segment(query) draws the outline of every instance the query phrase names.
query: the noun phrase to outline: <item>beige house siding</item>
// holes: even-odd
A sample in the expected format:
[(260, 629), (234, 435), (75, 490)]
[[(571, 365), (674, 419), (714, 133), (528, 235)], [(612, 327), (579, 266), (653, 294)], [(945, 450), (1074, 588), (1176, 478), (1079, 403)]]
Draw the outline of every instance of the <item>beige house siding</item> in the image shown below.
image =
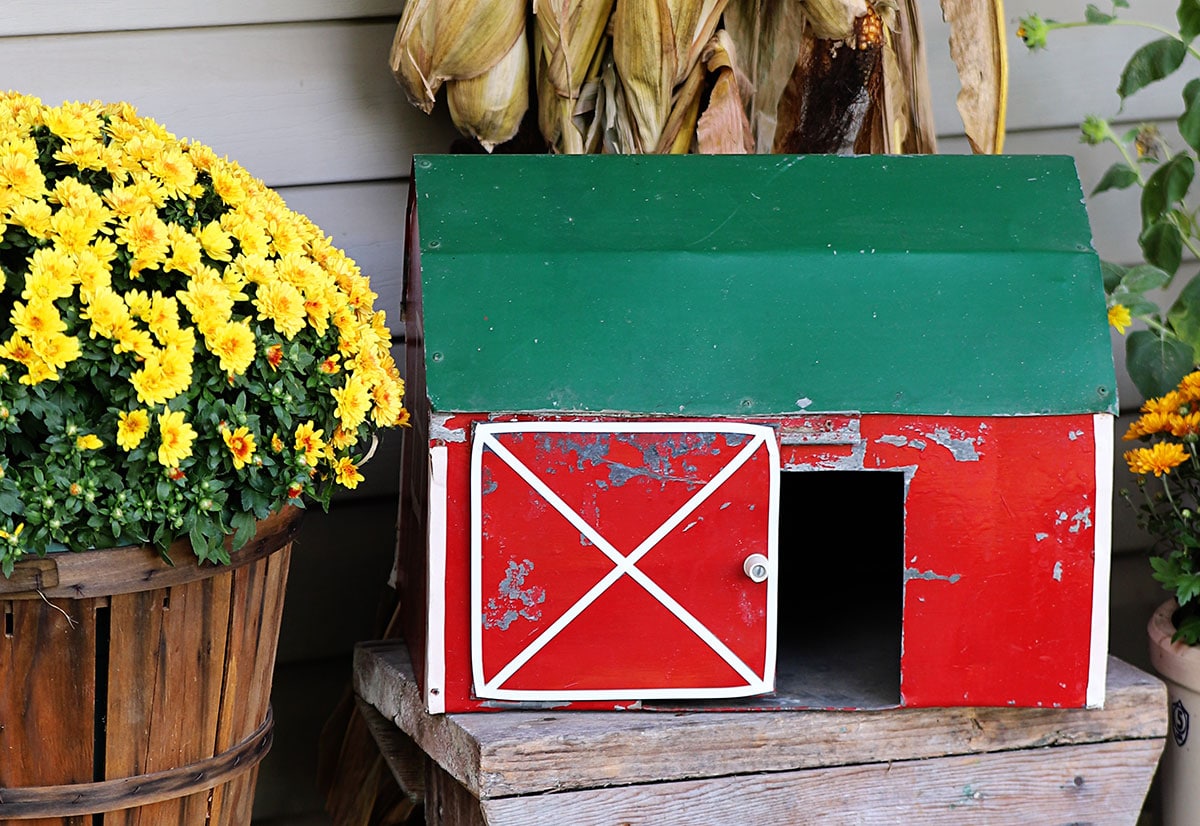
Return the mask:
[[(411, 107), (387, 70), (387, 52), (404, 0), (212, 0), (166, 3), (146, 0), (5, 0), (0, 5), (0, 85), (56, 102), (68, 99), (127, 100), (174, 132), (208, 144), (278, 189), (292, 207), (308, 215), (364, 268), (397, 332), (406, 179), (412, 153), (444, 151), (455, 134), (442, 107), (430, 118)], [(366, 470), (368, 483), (338, 499), (330, 515), (312, 514), (301, 535), (289, 592), (274, 695), (278, 724), (276, 745), (262, 771), (256, 813), (290, 823), (321, 805), (313, 785), (317, 733), (348, 680), (350, 646), (371, 633), (376, 605), (390, 569), (393, 548), (398, 437), (391, 435)], [(1049, 50), (1031, 55), (1009, 34), (1011, 69), (1007, 152), (1075, 154), (1087, 192), (1116, 156), (1078, 144), (1077, 124), (1087, 114), (1115, 115), (1120, 107), (1114, 91), (1124, 57), (1152, 34), (1117, 28), (1056, 34)], [(921, 0), (941, 151), (967, 152), (954, 102), (958, 87), (937, 2)], [(1137, 259), (1136, 195), (1108, 194), (1089, 205), (1100, 255), (1127, 263)], [(1169, 82), (1141, 92), (1126, 108), (1121, 120), (1168, 120), (1177, 112), (1181, 82)], [(1009, 8), (1010, 33), (1018, 16), (1036, 8), (1046, 17), (1079, 18), (1084, 0), (1047, 0)], [(1146, 599), (1140, 558), (1127, 585), (1119, 578), (1115, 590), (1135, 617)], [(1175, 4), (1155, 1), (1135, 9), (1170, 25)]]

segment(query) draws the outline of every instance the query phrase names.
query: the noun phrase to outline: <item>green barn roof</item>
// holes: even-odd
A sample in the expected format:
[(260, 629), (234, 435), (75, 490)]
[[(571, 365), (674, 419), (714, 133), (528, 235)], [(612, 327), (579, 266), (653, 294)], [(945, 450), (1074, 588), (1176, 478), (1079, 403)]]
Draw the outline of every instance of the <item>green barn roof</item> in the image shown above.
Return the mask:
[(1116, 386), (1101, 278), (1074, 165), (1069, 157), (862, 156), (418, 156), (414, 162), (428, 390), (435, 411), (602, 411), (693, 416), (739, 416), (813, 412), (1003, 415), (1115, 412)]

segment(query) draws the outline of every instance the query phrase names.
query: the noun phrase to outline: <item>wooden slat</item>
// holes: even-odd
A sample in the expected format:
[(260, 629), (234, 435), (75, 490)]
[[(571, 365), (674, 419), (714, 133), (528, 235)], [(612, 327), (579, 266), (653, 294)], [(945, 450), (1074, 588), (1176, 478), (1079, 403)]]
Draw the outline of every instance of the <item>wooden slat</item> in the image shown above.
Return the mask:
[(482, 801), (483, 821), (492, 826), (537, 826), (550, 823), (570, 823), (585, 826), (619, 823), (630, 826), (687, 826), (698, 823), (753, 823), (757, 826), (790, 826), (797, 823), (867, 826), (906, 823), (934, 826), (958, 826), (965, 823), (1018, 826), (1034, 823), (1079, 823), (1136, 824), (1164, 740), (1150, 739), (976, 755), (719, 778), (487, 800)]
[[(8, 685), (0, 693), (0, 787), (5, 797), (12, 789), (56, 784), (87, 783), (94, 779), (94, 701), (97, 623), (93, 604), (63, 600), (52, 602), (0, 602), (4, 613), (11, 616), (0, 629), (0, 674)], [(92, 822), (91, 816), (81, 815), (63, 819), (26, 821), (33, 826), (83, 826)], [(9, 690), (10, 680), (19, 682), (20, 690)]]
[(421, 801), (425, 793), (425, 771), (427, 758), (412, 739), (379, 713), (374, 707), (356, 697), (356, 707), (380, 754), (400, 789), (414, 801)]
[[(227, 752), (193, 763), (177, 766), (158, 772), (91, 783), (40, 786), (32, 788), (5, 789), (0, 804), (0, 822), (18, 821), (27, 824), (40, 814), (57, 813), (72, 818), (91, 813), (105, 813), (105, 822), (136, 823), (152, 826), (170, 822), (189, 824), (207, 822), (204, 790), (250, 772), (268, 751), (272, 741), (273, 721), (269, 719), (244, 741)], [(181, 807), (179, 803), (197, 799), (199, 806)], [(139, 807), (132, 811), (121, 807)]]
[(398, 178), (408, 175), (412, 151), (446, 151), (455, 132), (443, 105), (433, 118), (414, 110), (390, 74), (386, 59), (396, 24), (382, 22), (331, 22), (87, 34), (69, 37), (37, 36), (5, 39), (0, 50), (0, 74), (6, 87), (37, 96), (49, 103), (80, 99), (126, 100), (176, 134), (205, 143), (238, 162), (271, 186)]
[[(427, 761), (428, 771), (426, 781), (426, 826), (483, 826), (487, 823), (484, 819), (479, 800), (475, 798), (452, 777), (433, 761)], [(564, 820), (556, 821), (544, 821), (548, 823), (554, 822), (578, 824), (573, 813)], [(744, 822), (740, 819), (732, 822)]]
[(159, 0), (57, 0), (53, 14), (48, 14), (45, 0), (5, 0), (4, 14), (0, 19), (0, 36), (48, 34), (270, 23), (381, 16), (399, 18), (404, 0), (339, 0), (335, 4), (324, 0), (257, 0), (249, 3), (242, 0), (210, 0), (204, 3), (164, 3)]
[(1103, 710), (987, 708), (915, 709), (883, 711), (703, 713), (678, 715), (620, 712), (572, 713), (506, 712), (430, 716), (424, 712), (403, 644), (387, 642), (359, 645), (355, 658), (355, 683), (357, 694), (394, 722), (476, 796), (489, 797), (642, 782), (647, 777), (669, 780), (705, 776), (719, 766), (728, 774), (794, 770), (849, 763), (870, 763), (1047, 746), (1103, 742), (1114, 738), (1143, 739), (1166, 736), (1165, 688), (1160, 681), (1114, 658), (1109, 661), (1108, 696)]
[[(169, 553), (173, 563), (166, 562), (153, 550), (143, 545), (78, 553), (70, 552), (55, 553), (44, 558), (17, 562), (13, 579), (0, 578), (0, 595), (12, 600), (40, 600), (44, 598), (87, 598), (143, 591), (187, 583), (209, 576), (214, 568), (198, 564), (185, 537), (172, 544)], [(234, 556), (230, 568), (245, 566), (274, 552), (292, 540), (298, 531), (304, 511), (289, 507), (274, 513), (260, 522), (255, 537)], [(48, 564), (54, 567), (55, 584), (49, 586)], [(38, 577), (27, 576), (22, 573), (27, 566), (32, 566)], [(37, 578), (41, 577), (44, 587), (36, 589)]]

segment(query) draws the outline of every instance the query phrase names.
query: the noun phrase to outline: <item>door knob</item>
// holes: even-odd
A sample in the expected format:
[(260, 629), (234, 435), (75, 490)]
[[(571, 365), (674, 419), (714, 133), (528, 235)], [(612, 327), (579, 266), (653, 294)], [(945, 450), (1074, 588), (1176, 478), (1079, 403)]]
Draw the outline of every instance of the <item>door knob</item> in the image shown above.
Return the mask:
[(750, 555), (744, 560), (743, 569), (744, 573), (755, 583), (760, 583), (764, 581), (768, 578), (770, 570), (769, 561), (766, 556), (756, 553)]

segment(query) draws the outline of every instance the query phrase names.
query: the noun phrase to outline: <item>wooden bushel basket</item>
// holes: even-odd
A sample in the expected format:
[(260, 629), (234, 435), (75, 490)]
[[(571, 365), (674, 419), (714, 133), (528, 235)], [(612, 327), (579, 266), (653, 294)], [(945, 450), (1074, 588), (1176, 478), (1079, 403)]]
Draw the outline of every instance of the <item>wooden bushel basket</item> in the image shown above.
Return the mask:
[(257, 766), (273, 741), (269, 697), (291, 547), (303, 511), (287, 508), (260, 522), (255, 538), (235, 555), (232, 566), (198, 565), (185, 541), (171, 547), (172, 568), (147, 546), (54, 555), (20, 562), (11, 578), (0, 583), (0, 823), (77, 824), (172, 824), (238, 826), (250, 823)]

